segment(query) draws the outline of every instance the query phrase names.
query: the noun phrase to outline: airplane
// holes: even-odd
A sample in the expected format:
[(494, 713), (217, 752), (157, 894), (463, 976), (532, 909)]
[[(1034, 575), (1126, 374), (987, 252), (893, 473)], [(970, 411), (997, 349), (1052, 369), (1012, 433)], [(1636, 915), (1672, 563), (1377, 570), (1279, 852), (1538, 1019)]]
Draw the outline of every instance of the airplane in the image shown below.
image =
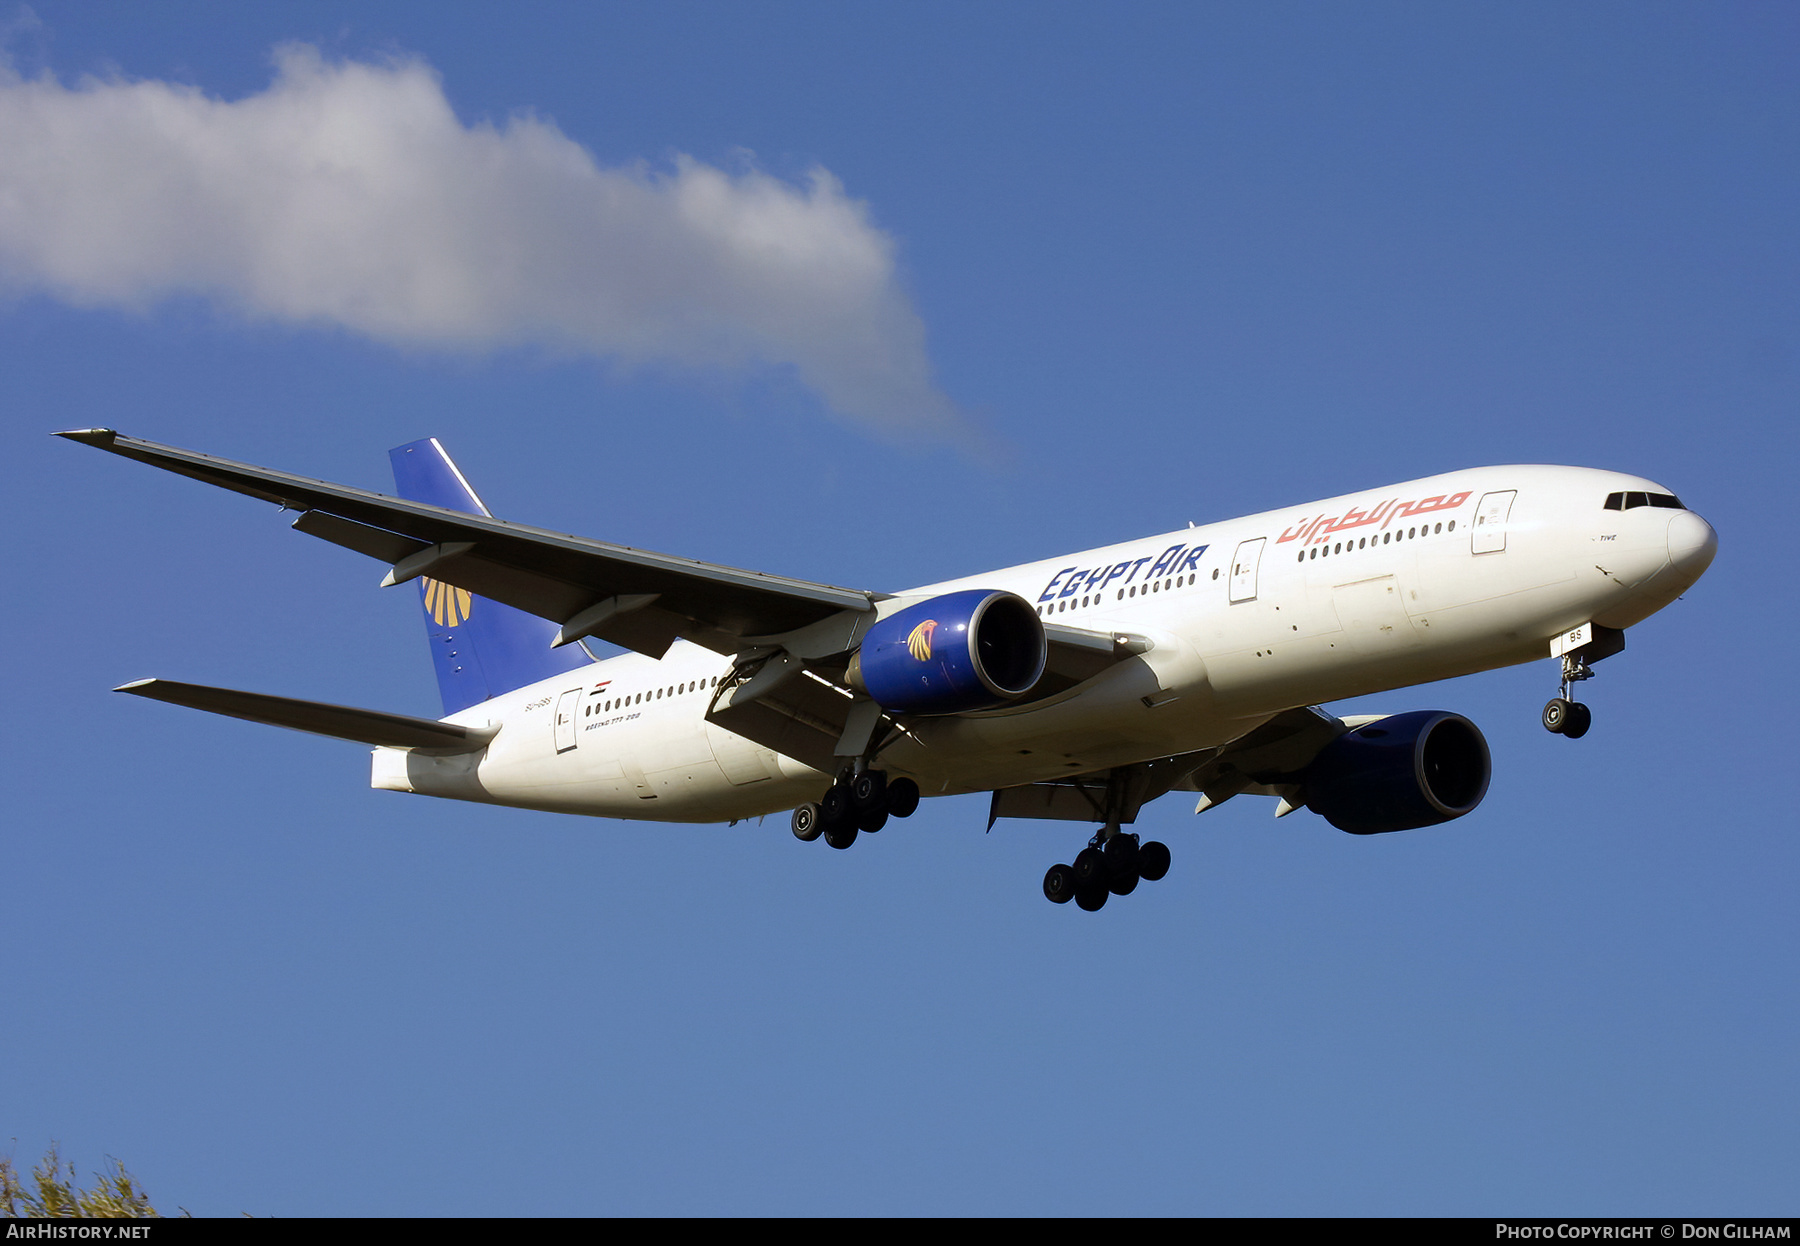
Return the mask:
[[(1560, 691), (1542, 709), (1544, 727), (1573, 740), (1589, 731), (1592, 712), (1572, 692), (1625, 643), (1625, 631), (1674, 601), (1706, 571), (1718, 546), (1714, 529), (1661, 484), (1617, 472), (1565, 466), (1499, 466), (1464, 470), (896, 592), (852, 589), (715, 565), (495, 519), (435, 438), (391, 451), (398, 497), (325, 482), (93, 429), (55, 435), (297, 511), (292, 528), (387, 563), (384, 587), (417, 581), (445, 715), (432, 719), (158, 679), (130, 682), (116, 691), (373, 746), (372, 788), (563, 813), (666, 822), (731, 822), (789, 810), (793, 835), (840, 849), (915, 811), (922, 797), (990, 792), (989, 816), (1096, 824), (1084, 849), (1045, 874), (1045, 897), (1092, 911), (1169, 871), (1168, 847), (1128, 832), (1144, 805), (1173, 791), (1197, 795), (1196, 814), (1244, 793), (1277, 798), (1276, 817), (1306, 808), (1358, 836), (1422, 828), (1469, 815), (1488, 790), (1492, 759), (1482, 732), (1464, 716), (1434, 709), (1336, 718), (1322, 703), (1548, 658), (1560, 660)], [(627, 651), (599, 660), (585, 645), (591, 637)]]

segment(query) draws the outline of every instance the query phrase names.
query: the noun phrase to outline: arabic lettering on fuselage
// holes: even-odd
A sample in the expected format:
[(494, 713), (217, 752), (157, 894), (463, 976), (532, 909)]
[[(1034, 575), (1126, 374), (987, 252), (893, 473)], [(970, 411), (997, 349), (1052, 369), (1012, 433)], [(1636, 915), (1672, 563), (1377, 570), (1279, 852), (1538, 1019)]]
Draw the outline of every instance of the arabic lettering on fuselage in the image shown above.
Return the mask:
[(1142, 571), (1144, 581), (1197, 569), (1198, 561), (1209, 546), (1177, 544), (1154, 556), (1147, 556), (1093, 569), (1070, 567), (1058, 571), (1037, 600), (1043, 602), (1101, 591), (1122, 578), (1121, 587), (1134, 581)]
[(1436, 495), (1415, 501), (1401, 502), (1397, 499), (1388, 499), (1368, 509), (1352, 508), (1339, 516), (1323, 515), (1304, 518), (1286, 530), (1277, 540), (1278, 544), (1298, 540), (1310, 544), (1329, 540), (1335, 534), (1351, 529), (1374, 525), (1384, 529), (1395, 520), (1432, 512), (1456, 509), (1466, 502), (1473, 491), (1463, 491), (1448, 495)]

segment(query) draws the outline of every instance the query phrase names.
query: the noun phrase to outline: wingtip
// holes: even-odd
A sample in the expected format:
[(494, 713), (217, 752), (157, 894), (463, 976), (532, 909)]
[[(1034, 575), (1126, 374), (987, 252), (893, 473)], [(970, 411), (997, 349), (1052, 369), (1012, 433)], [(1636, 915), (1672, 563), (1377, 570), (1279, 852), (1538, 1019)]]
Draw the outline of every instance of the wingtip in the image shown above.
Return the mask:
[(116, 430), (105, 428), (89, 428), (58, 431), (51, 435), (90, 445), (104, 447), (110, 445), (118, 435)]
[(143, 689), (158, 682), (153, 678), (146, 678), (128, 682), (113, 689), (114, 692), (138, 693)]

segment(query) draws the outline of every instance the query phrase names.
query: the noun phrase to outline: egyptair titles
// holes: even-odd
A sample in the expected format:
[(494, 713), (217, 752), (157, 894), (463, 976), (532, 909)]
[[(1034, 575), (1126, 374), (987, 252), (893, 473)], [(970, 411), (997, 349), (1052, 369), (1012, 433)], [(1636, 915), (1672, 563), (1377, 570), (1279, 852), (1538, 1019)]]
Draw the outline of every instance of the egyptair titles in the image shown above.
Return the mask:
[(1285, 530), (1277, 540), (1277, 544), (1298, 540), (1311, 544), (1330, 540), (1333, 536), (1346, 530), (1378, 525), (1377, 530), (1383, 530), (1393, 521), (1423, 514), (1457, 509), (1472, 495), (1472, 490), (1446, 495), (1437, 495), (1414, 501), (1387, 500), (1367, 509), (1354, 507), (1340, 515), (1307, 516)]
[(1071, 567), (1058, 571), (1037, 600), (1044, 602), (1102, 591), (1122, 578), (1122, 586), (1134, 582), (1141, 573), (1145, 581), (1195, 570), (1208, 545), (1189, 546), (1184, 543), (1171, 546), (1160, 554), (1091, 569)]

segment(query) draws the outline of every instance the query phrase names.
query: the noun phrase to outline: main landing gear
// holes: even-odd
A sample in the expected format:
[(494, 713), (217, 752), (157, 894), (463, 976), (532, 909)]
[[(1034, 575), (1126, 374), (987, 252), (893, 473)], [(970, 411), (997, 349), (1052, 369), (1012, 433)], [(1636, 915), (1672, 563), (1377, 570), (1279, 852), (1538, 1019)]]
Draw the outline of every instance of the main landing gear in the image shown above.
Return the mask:
[(823, 835), (828, 845), (836, 849), (847, 849), (861, 832), (875, 833), (882, 829), (890, 817), (906, 818), (916, 811), (920, 798), (919, 788), (913, 780), (903, 777), (889, 782), (884, 771), (864, 770), (859, 773), (842, 776), (818, 802), (804, 803), (793, 811), (791, 821), (792, 833), (803, 842), (809, 842)]
[(1572, 684), (1593, 678), (1593, 672), (1577, 651), (1562, 656), (1562, 679), (1560, 695), (1546, 703), (1542, 712), (1542, 724), (1548, 731), (1573, 739), (1579, 738), (1586, 734), (1591, 725), (1592, 718), (1589, 706), (1571, 699)]
[(1117, 826), (1107, 826), (1095, 835), (1087, 848), (1077, 855), (1072, 865), (1060, 864), (1052, 866), (1045, 876), (1043, 886), (1045, 896), (1054, 903), (1063, 904), (1072, 899), (1085, 911), (1098, 911), (1111, 895), (1129, 895), (1141, 880), (1156, 882), (1165, 876), (1170, 866), (1170, 851), (1164, 844), (1154, 841), (1140, 844), (1138, 835), (1122, 832)]

